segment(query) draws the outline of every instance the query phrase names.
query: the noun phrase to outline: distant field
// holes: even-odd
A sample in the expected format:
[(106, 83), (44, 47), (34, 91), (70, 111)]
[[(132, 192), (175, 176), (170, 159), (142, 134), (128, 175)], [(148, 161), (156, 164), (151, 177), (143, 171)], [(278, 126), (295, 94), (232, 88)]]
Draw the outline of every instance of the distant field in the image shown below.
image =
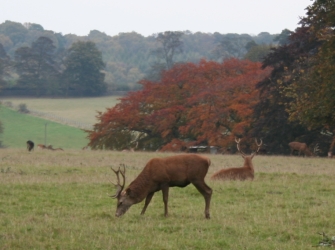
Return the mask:
[(32, 109), (53, 114), (57, 116), (85, 123), (91, 125), (97, 122), (96, 117), (98, 110), (103, 112), (108, 108), (113, 107), (118, 101), (119, 96), (110, 96), (106, 97), (86, 98), (66, 98), (68, 99), (60, 98), (0, 98), (0, 102), (10, 102), (17, 107), (20, 104), (26, 104), (28, 109)]
[(162, 249), (166, 250), (185, 249), (237, 250), (244, 249), (270, 250), (314, 249), (322, 238), (318, 232), (324, 232), (330, 237), (335, 236), (334, 223), (335, 219), (334, 206), (335, 173), (334, 160), (323, 158), (314, 158), (271, 156), (256, 156), (253, 160), (256, 172), (254, 181), (213, 181), (208, 178), (216, 171), (224, 167), (240, 166), (244, 163), (241, 155), (207, 155), (213, 161), (205, 181), (213, 190), (210, 221), (204, 218), (204, 199), (192, 184), (183, 188), (171, 188), (169, 192), (169, 218), (163, 216), (164, 207), (161, 192), (156, 193), (145, 214), (140, 215), (144, 202), (132, 206), (122, 218), (115, 218), (116, 200), (108, 197), (116, 191), (111, 182), (116, 179), (109, 166), (117, 167), (121, 163), (126, 164), (126, 186), (140, 173), (147, 161), (151, 158), (172, 155), (171, 153), (142, 152), (128, 153), (113, 151), (93, 151), (71, 150), (60, 152), (40, 150), (30, 153), (23, 149), (0, 149), (0, 249)]
[(37, 144), (44, 144), (46, 138), (46, 145), (52, 144), (54, 148), (60, 147), (66, 149), (79, 149), (88, 144), (88, 140), (86, 138), (87, 134), (83, 130), (35, 117), (25, 114), (20, 113), (2, 106), (0, 109), (0, 120), (3, 124), (4, 130), (3, 134), (0, 134), (0, 139), (5, 147), (16, 148), (26, 148), (26, 140), (31, 140)]

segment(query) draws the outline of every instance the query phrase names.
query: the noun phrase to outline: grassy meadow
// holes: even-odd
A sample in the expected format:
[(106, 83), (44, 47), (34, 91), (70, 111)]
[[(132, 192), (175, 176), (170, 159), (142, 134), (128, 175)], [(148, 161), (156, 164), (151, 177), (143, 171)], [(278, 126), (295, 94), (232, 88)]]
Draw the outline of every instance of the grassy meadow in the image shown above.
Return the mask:
[(81, 129), (46, 120), (26, 114), (22, 114), (16, 111), (9, 109), (6, 107), (0, 107), (0, 121), (2, 122), (4, 130), (3, 134), (0, 134), (0, 139), (2, 142), (3, 146), (11, 148), (26, 148), (26, 140), (31, 140), (36, 144), (44, 144), (46, 134), (46, 145), (52, 144), (54, 148), (72, 149), (76, 148), (78, 149), (83, 147), (88, 144), (87, 134)]
[[(25, 141), (31, 140), (37, 144), (45, 144), (45, 129), (46, 131), (46, 145), (52, 144), (54, 148), (60, 147), (64, 149), (79, 149), (88, 144), (87, 134), (81, 129), (63, 124), (59, 121), (53, 121), (46, 118), (35, 117), (29, 114), (24, 114), (17, 112), (13, 109), (7, 108), (5, 104), (0, 107), (0, 120), (4, 127), (4, 132), (0, 136), (0, 140), (5, 147), (16, 148), (22, 148), (26, 147)], [(43, 112), (63, 118), (91, 125), (97, 122), (96, 117), (98, 111), (104, 112), (109, 107), (113, 107), (118, 102), (119, 96), (107, 96), (109, 97), (89, 98), (71, 98), (67, 99), (47, 98), (0, 98), (0, 101), (4, 104), (10, 102), (15, 108), (20, 104), (26, 104), (26, 108)]]
[(253, 160), (255, 168), (255, 180), (242, 182), (236, 181), (216, 182), (208, 179), (214, 172), (225, 167), (234, 167), (243, 165), (243, 158), (238, 155), (208, 155), (212, 163), (205, 181), (213, 190), (210, 221), (204, 218), (204, 199), (192, 185), (185, 188), (171, 188), (169, 195), (169, 217), (165, 218), (161, 191), (156, 193), (144, 216), (139, 215), (144, 203), (133, 205), (122, 218), (115, 218), (116, 201), (108, 197), (115, 192), (110, 181), (116, 179), (109, 166), (117, 167), (122, 163), (126, 164), (126, 186), (136, 177), (150, 158), (171, 155), (171, 153), (150, 153), (142, 152), (128, 153), (112, 151), (93, 151), (69, 150), (62, 152), (39, 150), (29, 153), (23, 149), (0, 149), (0, 249), (267, 249), (313, 249), (322, 238), (318, 233), (323, 232), (330, 236), (335, 236), (334, 190), (335, 186), (335, 160), (323, 158), (308, 158), (273, 156), (256, 156)]
[(27, 108), (49, 113), (57, 116), (66, 118), (74, 120), (92, 125), (96, 123), (96, 119), (97, 111), (105, 112), (107, 108), (115, 106), (119, 101), (120, 96), (105, 96), (107, 97), (85, 98), (4, 98), (0, 98), (0, 101), (4, 103), (7, 102), (11, 102), (14, 106), (18, 106), (20, 104), (26, 104)]

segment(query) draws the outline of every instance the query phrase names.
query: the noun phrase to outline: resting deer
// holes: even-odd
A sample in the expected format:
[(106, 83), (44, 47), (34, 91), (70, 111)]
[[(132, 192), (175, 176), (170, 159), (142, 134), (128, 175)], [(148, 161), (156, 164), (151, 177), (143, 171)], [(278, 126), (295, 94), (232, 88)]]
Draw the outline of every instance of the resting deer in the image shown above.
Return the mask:
[(40, 149), (46, 149), (47, 147), (46, 146), (42, 144), (39, 144), (36, 146)]
[(257, 154), (262, 145), (262, 141), (261, 139), (259, 144), (255, 138), (255, 140), (257, 147), (258, 147), (256, 151), (250, 155), (245, 155), (240, 149), (239, 142), (240, 144), (240, 139), (235, 139), (235, 140), (237, 144), (237, 148), (241, 155), (244, 159), (244, 163), (243, 167), (238, 168), (234, 168), (222, 169), (212, 175), (211, 178), (213, 180), (245, 180), (249, 179), (253, 180), (254, 178), (254, 168), (252, 162), (253, 157)]
[[(139, 203), (145, 199), (145, 203), (141, 213), (143, 216), (155, 192), (162, 190), (164, 206), (165, 216), (168, 216), (168, 196), (170, 187), (185, 187), (191, 183), (195, 186), (205, 199), (205, 216), (208, 220), (210, 216), (209, 210), (212, 192), (212, 189), (206, 185), (204, 179), (208, 171), (210, 163), (210, 159), (206, 157), (193, 154), (183, 154), (162, 158), (154, 158), (149, 161), (135, 180), (131, 182), (129, 186), (124, 191), (125, 183), (125, 168), (116, 170), (112, 169), (115, 173), (117, 177), (117, 184), (114, 184), (117, 188), (116, 194), (110, 197), (117, 198), (117, 207), (115, 215), (118, 217), (123, 215), (132, 205)], [(120, 183), (120, 174), (123, 180), (121, 185)]]
[(315, 145), (313, 152), (309, 149), (306, 143), (304, 143), (293, 141), (295, 142), (291, 142), (287, 145), (289, 145), (291, 151), (291, 155), (292, 155), (294, 151), (298, 151), (298, 153), (299, 157), (302, 152), (305, 156), (315, 156), (318, 151), (319, 151), (318, 144)]

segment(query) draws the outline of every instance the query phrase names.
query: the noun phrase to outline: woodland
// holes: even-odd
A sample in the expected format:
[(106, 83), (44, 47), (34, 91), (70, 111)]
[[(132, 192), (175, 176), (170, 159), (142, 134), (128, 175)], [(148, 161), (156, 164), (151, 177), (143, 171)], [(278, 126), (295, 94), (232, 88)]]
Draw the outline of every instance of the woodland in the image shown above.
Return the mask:
[(335, 139), (333, 139), (335, 126), (334, 108), (335, 104), (335, 62), (335, 2), (318, 0), (306, 8), (306, 17), (302, 18), (298, 28), (288, 36), (288, 42), (271, 49), (261, 62), (231, 58), (218, 62), (204, 59), (197, 63), (174, 64), (172, 68), (164, 71), (158, 80), (143, 79), (139, 82), (142, 86), (141, 90), (133, 92), (122, 98), (120, 103), (98, 116), (98, 120), (92, 131), (88, 131), (91, 148), (121, 149), (125, 147), (134, 147), (134, 142), (141, 150), (184, 151), (191, 146), (196, 145), (216, 146), (222, 148), (224, 152), (234, 152), (234, 137), (243, 137), (251, 145), (255, 137), (263, 140), (266, 154), (289, 154), (288, 143), (292, 141), (304, 142), (311, 146), (319, 146), (319, 156), (326, 156), (328, 152), (333, 153)]
[[(22, 64), (22, 73), (18, 72), (18, 79), (15, 84), (25, 83), (28, 76), (39, 80), (46, 71), (41, 70), (40, 76), (22, 74), (26, 68), (25, 52), (41, 48), (37, 43), (48, 44), (54, 48), (63, 48), (64, 56), (59, 65), (63, 87), (61, 91), (68, 90), (67, 95), (71, 95), (72, 89), (81, 95), (89, 94), (93, 79), (94, 84), (99, 83), (95, 96), (112, 88), (118, 89), (117, 84), (105, 84), (111, 76), (114, 80), (122, 70), (118, 65), (123, 61), (126, 68), (134, 73), (132, 83), (137, 82), (138, 87), (129, 87), (130, 92), (115, 106), (97, 114), (97, 122), (92, 130), (87, 131), (91, 149), (110, 149), (114, 150), (131, 149), (171, 151), (183, 151), (194, 145), (214, 146), (220, 148), (223, 153), (234, 152), (234, 137), (245, 138), (247, 148), (254, 143), (254, 138), (262, 139), (265, 154), (289, 154), (288, 143), (292, 141), (306, 142), (310, 147), (319, 147), (319, 155), (324, 156), (333, 151), (335, 142), (334, 137), (335, 122), (333, 109), (335, 100), (334, 70), (335, 50), (335, 4), (331, 1), (317, 0), (306, 8), (306, 16), (302, 18), (296, 31), (283, 30), (281, 34), (273, 36), (265, 32), (256, 36), (229, 34), (225, 35), (167, 31), (145, 38), (136, 33), (122, 34), (112, 38), (98, 31), (93, 31), (86, 37), (82, 37), (80, 41), (73, 35), (50, 34), (56, 36), (55, 40), (46, 37), (32, 38), (32, 47), (22, 47), (19, 42), (16, 48), (6, 45), (2, 49), (2, 65), (10, 65), (10, 55), (14, 54), (16, 68)], [(81, 61), (89, 62), (95, 71), (87, 77), (80, 78), (86, 67)], [(21, 27), (26, 31), (32, 29), (37, 33), (45, 32), (41, 26), (32, 24)], [(3, 85), (8, 83), (5, 72), (7, 66), (1, 66), (1, 80)], [(0, 34), (8, 27), (18, 25), (8, 21), (0, 26)], [(130, 68), (131, 62), (138, 66)], [(113, 58), (113, 63), (105, 58)]]
[[(2, 79), (7, 81), (1, 83), (3, 87), (2, 95), (11, 94), (37, 96), (86, 96), (112, 94), (116, 91), (133, 91), (142, 88), (137, 82), (143, 78), (158, 79), (160, 71), (171, 68), (174, 63), (191, 62), (197, 63), (202, 59), (212, 60), (220, 62), (231, 57), (242, 59), (246, 57), (254, 61), (259, 61), (269, 51), (270, 47), (279, 43), (278, 34), (271, 35), (267, 31), (254, 36), (246, 34), (194, 33), (187, 31), (168, 31), (145, 37), (137, 33), (121, 33), (116, 36), (110, 36), (97, 30), (93, 30), (86, 36), (79, 36), (72, 34), (63, 35), (49, 30), (45, 30), (41, 25), (28, 23), (23, 24), (9, 21), (0, 24), (0, 55), (3, 64), (7, 66)], [(94, 76), (89, 85), (101, 85), (96, 92), (94, 88), (89, 88), (85, 82), (81, 87), (82, 79), (73, 82), (73, 76), (80, 75), (84, 80), (89, 75)], [(81, 68), (72, 68), (76, 64), (82, 64)], [(87, 53), (90, 47), (94, 47), (94, 52)], [(53, 76), (48, 78), (48, 74)], [(287, 30), (283, 33), (287, 34)]]

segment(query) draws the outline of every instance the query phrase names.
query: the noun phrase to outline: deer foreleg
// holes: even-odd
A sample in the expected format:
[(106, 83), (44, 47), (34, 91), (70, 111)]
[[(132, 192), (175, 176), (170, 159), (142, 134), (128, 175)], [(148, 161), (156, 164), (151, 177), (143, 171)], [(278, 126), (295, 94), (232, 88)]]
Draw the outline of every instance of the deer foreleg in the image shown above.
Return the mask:
[(143, 208), (141, 214), (142, 215), (144, 214), (147, 208), (147, 207), (149, 204), (154, 194), (154, 192), (150, 193), (149, 193), (146, 198), (144, 207)]

